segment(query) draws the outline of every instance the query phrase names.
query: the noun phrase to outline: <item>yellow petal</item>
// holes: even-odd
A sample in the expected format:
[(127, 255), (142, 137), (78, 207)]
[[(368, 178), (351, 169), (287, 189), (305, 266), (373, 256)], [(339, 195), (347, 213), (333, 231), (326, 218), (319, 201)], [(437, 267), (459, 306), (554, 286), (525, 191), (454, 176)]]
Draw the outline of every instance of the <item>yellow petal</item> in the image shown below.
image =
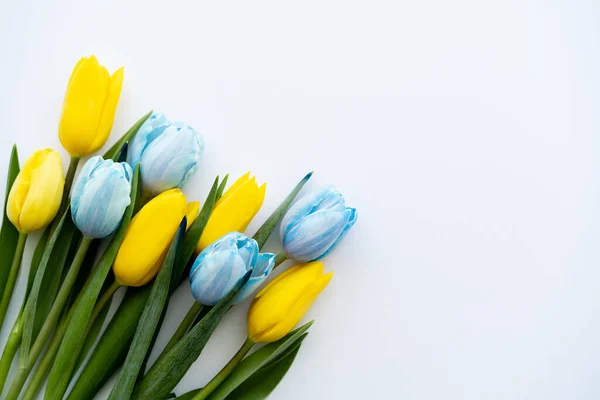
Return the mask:
[(194, 221), (198, 215), (199, 211), (200, 204), (198, 200), (193, 202), (189, 202), (187, 205), (186, 210), (187, 223), (186, 230), (190, 228), (191, 225)]
[(303, 292), (301, 296), (292, 307), (289, 308), (283, 319), (270, 329), (264, 332), (258, 336), (258, 341), (263, 342), (273, 342), (282, 338), (292, 330), (304, 316), (316, 299), (329, 283), (333, 275), (333, 271), (320, 277), (307, 288)]
[(313, 262), (306, 264), (300, 264), (283, 273), (272, 281), (264, 288), (263, 288), (255, 298), (248, 312), (248, 326), (249, 332), (252, 338), (258, 340), (267, 333), (283, 321), (297, 303), (303, 296), (307, 289), (322, 276), (324, 267), (323, 263), (319, 262)]
[(259, 188), (255, 178), (242, 180), (240, 179), (231, 187), (235, 190), (227, 194), (215, 207), (204, 230), (199, 242), (196, 250), (199, 252), (206, 247), (224, 235), (230, 232), (244, 232), (251, 221), (260, 209), (263, 203), (266, 191), (266, 183)]
[(99, 149), (105, 144), (110, 134), (113, 124), (117, 106), (120, 97), (124, 76), (124, 68), (120, 67), (111, 77), (109, 83), (108, 93), (101, 116), (96, 137), (90, 149), (90, 153), (96, 152)]
[(11, 189), (7, 206), (7, 215), (20, 232), (29, 233), (45, 227), (53, 220), (60, 206), (64, 185), (64, 181), (61, 158), (58, 153), (50, 149), (35, 151), (26, 162)]
[(125, 238), (117, 255), (113, 268), (116, 277), (119, 282), (128, 286), (141, 286), (151, 280), (155, 275), (160, 267), (162, 258), (175, 234), (180, 222), (186, 214), (186, 198), (179, 189), (172, 189), (159, 195), (146, 204), (132, 220), (128, 228)]
[(250, 171), (248, 171), (248, 172), (235, 181), (233, 185), (227, 190), (225, 192), (219, 200), (215, 205), (215, 207), (219, 205), (219, 204), (223, 202), (239, 189), (240, 185), (241, 186), (245, 183), (250, 179)]

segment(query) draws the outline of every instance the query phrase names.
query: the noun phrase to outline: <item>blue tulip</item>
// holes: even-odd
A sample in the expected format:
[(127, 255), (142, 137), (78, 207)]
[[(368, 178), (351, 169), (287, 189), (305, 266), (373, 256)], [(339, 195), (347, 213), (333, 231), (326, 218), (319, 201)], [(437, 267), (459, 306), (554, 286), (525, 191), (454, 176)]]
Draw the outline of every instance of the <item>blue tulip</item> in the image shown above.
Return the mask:
[(299, 261), (307, 262), (321, 259), (331, 252), (342, 240), (356, 221), (358, 212), (353, 208), (347, 207), (341, 194), (335, 188), (330, 187), (320, 191), (303, 197), (290, 208), (284, 217), (281, 224), (281, 235), (285, 252), (289, 257)]
[(171, 122), (161, 113), (153, 113), (142, 125), (136, 134), (128, 151), (127, 161), (132, 167), (141, 162), (141, 175), (144, 188), (153, 194), (157, 194), (170, 189), (181, 187), (196, 171), (204, 150), (204, 141), (202, 135), (184, 123), (178, 122)]
[(259, 253), (257, 241), (237, 232), (233, 232), (225, 235), (204, 249), (197, 257), (191, 269), (189, 278), (191, 287), (191, 291), (196, 301), (204, 305), (213, 306), (232, 290), (238, 281), (243, 278), (247, 271), (252, 270), (252, 275), (236, 299), (236, 304), (251, 295), (266, 278), (274, 267), (275, 255), (268, 253)]
[(111, 160), (104, 160), (99, 156), (95, 156), (86, 162), (73, 186), (71, 197), (71, 210), (72, 218), (76, 226), (88, 238), (104, 238), (114, 232), (119, 225), (126, 209), (131, 201), (130, 196), (132, 173), (131, 167), (126, 163), (116, 163)]

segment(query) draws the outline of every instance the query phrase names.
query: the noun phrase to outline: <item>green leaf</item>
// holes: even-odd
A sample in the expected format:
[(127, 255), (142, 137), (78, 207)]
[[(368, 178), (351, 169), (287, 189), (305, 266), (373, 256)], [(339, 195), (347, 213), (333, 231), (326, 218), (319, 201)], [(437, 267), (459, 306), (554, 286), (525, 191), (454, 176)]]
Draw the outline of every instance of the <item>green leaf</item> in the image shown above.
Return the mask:
[(216, 197), (216, 201), (218, 201), (222, 196), (224, 192), (229, 176), (228, 173), (224, 178), (219, 187), (217, 191)]
[[(103, 334), (75, 383), (68, 399), (75, 400), (93, 397), (96, 393), (124, 360), (131, 342), (142, 311), (150, 293), (150, 287), (148, 285), (135, 289), (129, 289), (112, 319)], [(198, 216), (187, 231), (183, 243), (181, 254), (173, 268), (170, 291), (170, 296), (185, 278), (186, 266), (194, 253), (196, 245), (212, 212), (216, 200), (216, 196), (219, 185), (217, 177)]]
[(118, 141), (104, 154), (103, 158), (117, 160), (122, 147), (126, 142), (131, 142), (131, 141), (141, 126), (152, 114), (152, 110), (151, 110), (138, 120)]
[(36, 314), (35, 312), (32, 339), (33, 344), (45, 320), (49, 313), (55, 298), (62, 282), (63, 272), (65, 272), (70, 248), (73, 241), (77, 244), (78, 240), (82, 236), (73, 224), (70, 212), (61, 229), (55, 229), (60, 234), (50, 255), (48, 262), (48, 267), (42, 278), (42, 282), (37, 303)]
[(68, 207), (59, 221), (56, 229), (49, 239), (36, 274), (33, 285), (24, 309), (24, 313), (23, 336), (21, 350), (21, 361), (25, 363), (29, 356), (29, 351), (34, 339), (34, 326), (37, 306), (43, 279), (51, 254), (60, 234), (61, 229), (67, 218), (70, 218)]
[(68, 385), (72, 373), (84, 344), (86, 328), (93, 309), (107, 276), (110, 271), (131, 220), (139, 183), (139, 164), (135, 170), (133, 177), (130, 196), (132, 201), (127, 208), (119, 228), (105, 252), (99, 261), (93, 276), (79, 302), (69, 323), (49, 376), (46, 392), (47, 397), (52, 398), (52, 394), (61, 399)]
[(36, 273), (42, 258), (48, 239), (49, 239), (50, 227), (47, 227), (44, 231), (34, 251), (30, 265), (27, 284), (26, 293), (24, 299), (26, 300), (29, 294), (35, 278)]
[(116, 313), (108, 325), (76, 381), (67, 399), (72, 400), (91, 399), (101, 388), (125, 359), (141, 314), (144, 308), (151, 290), (150, 284), (139, 288), (130, 288)]
[[(302, 342), (309, 333), (305, 333), (302, 337), (295, 342), (288, 350), (272, 362), (261, 368), (246, 380), (232, 392), (227, 396), (226, 400), (265, 400), (277, 386), (286, 374), (293, 362), (301, 346)], [(211, 396), (208, 400), (212, 400)]]
[(0, 298), (4, 292), (15, 253), (17, 245), (19, 234), (17, 230), (7, 217), (7, 203), (9, 194), (15, 179), (20, 171), (17, 147), (13, 145), (10, 158), (6, 184), (5, 198), (3, 212), (2, 226), (0, 232)]
[(252, 271), (248, 271), (244, 277), (236, 285), (233, 290), (218, 303), (211, 310), (196, 326), (191, 329), (173, 349), (159, 358), (136, 387), (132, 399), (161, 399), (168, 396), (200, 355), (208, 340), (233, 303), (237, 295), (250, 277)]
[(109, 311), (112, 303), (112, 299), (110, 299), (104, 306), (98, 314), (94, 320), (85, 339), (81, 352), (78, 357), (78, 361), (73, 371), (78, 371), (85, 360), (89, 352), (92, 348), (96, 341), (100, 333)]
[(171, 244), (157, 277), (154, 282), (150, 295), (147, 301), (127, 356), (118, 378), (109, 396), (109, 400), (117, 400), (130, 398), (142, 365), (149, 349), (168, 297), (169, 293), (172, 270), (177, 254), (181, 249), (182, 240), (187, 223), (185, 216), (180, 225), (177, 233)]
[(295, 198), (303, 187), (313, 174), (313, 172), (310, 172), (301, 180), (287, 197), (258, 230), (253, 238), (257, 241), (259, 248), (262, 248), (278, 223), (279, 223)]
[(208, 400), (217, 400), (226, 399), (233, 391), (254, 374), (262, 368), (273, 362), (286, 353), (295, 343), (304, 339), (306, 332), (310, 327), (314, 321), (311, 321), (290, 333), (280, 340), (266, 345), (259, 350), (244, 359), (234, 370), (229, 376), (210, 396)]
[(125, 142), (121, 147), (118, 153), (115, 158), (115, 161), (118, 162), (126, 162), (128, 147), (128, 142)]

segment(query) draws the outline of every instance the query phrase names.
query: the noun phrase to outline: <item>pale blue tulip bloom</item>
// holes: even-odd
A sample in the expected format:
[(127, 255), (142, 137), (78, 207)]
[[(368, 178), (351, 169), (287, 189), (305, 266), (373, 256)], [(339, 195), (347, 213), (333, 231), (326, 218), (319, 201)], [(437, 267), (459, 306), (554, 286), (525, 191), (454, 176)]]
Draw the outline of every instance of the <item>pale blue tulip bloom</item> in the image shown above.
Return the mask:
[(132, 173), (131, 167), (126, 163), (116, 163), (111, 160), (104, 160), (99, 156), (95, 156), (86, 162), (73, 186), (71, 197), (71, 209), (72, 219), (77, 227), (86, 237), (95, 239), (107, 237), (115, 231), (119, 225), (126, 209), (131, 201), (130, 196)]
[(198, 164), (204, 151), (204, 141), (202, 135), (184, 123), (178, 122), (170, 122), (162, 113), (156, 113), (144, 122), (136, 134), (128, 152), (127, 162), (133, 167), (141, 161), (141, 175), (144, 188), (155, 195), (167, 190), (181, 187), (196, 172)]
[(346, 206), (342, 195), (332, 187), (303, 197), (290, 208), (284, 217), (281, 224), (281, 234), (284, 250), (288, 257), (305, 262), (321, 259), (331, 252), (342, 240), (356, 221), (357, 213), (355, 209)]
[(261, 254), (256, 241), (238, 232), (233, 232), (227, 234), (210, 245), (201, 252), (196, 259), (191, 269), (189, 278), (193, 297), (201, 304), (213, 306), (232, 290), (238, 281), (245, 276), (247, 271), (252, 270), (251, 277), (236, 299), (236, 303), (245, 299), (265, 280), (274, 266), (275, 256), (267, 253)]

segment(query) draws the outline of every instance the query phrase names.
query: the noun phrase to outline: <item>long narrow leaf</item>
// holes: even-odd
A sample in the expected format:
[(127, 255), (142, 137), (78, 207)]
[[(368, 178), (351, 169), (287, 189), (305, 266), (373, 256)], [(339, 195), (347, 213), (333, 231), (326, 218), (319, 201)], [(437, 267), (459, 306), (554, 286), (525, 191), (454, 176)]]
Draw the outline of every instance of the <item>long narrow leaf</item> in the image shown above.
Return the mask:
[[(287, 351), (272, 362), (260, 369), (246, 380), (226, 397), (226, 400), (265, 400), (277, 386), (284, 377), (291, 366), (301, 346), (302, 342), (307, 335), (306, 333), (290, 347)], [(208, 399), (213, 400), (213, 395)]]
[(125, 143), (130, 142), (141, 126), (152, 114), (152, 110), (151, 110), (139, 119), (114, 145), (104, 154), (103, 158), (116, 160), (120, 153), (122, 148)]
[(51, 254), (60, 234), (61, 229), (67, 218), (70, 218), (68, 207), (59, 221), (56, 229), (49, 239), (36, 274), (33, 285), (25, 306), (24, 313), (24, 317), (23, 334), (21, 350), (21, 360), (25, 362), (29, 356), (29, 351), (34, 339), (34, 329), (36, 310), (38, 303), (38, 299), (42, 285), (43, 278), (45, 274)]
[(149, 297), (142, 314), (126, 359), (120, 374), (110, 395), (108, 400), (118, 400), (130, 398), (142, 365), (149, 349), (160, 318), (168, 297), (173, 266), (177, 255), (181, 249), (181, 243), (187, 223), (185, 216), (176, 235), (171, 244), (161, 268), (154, 283)]
[(133, 333), (137, 326), (139, 319), (137, 318), (141, 313), (145, 305), (151, 290), (150, 284), (142, 287), (129, 289), (117, 312), (111, 320), (75, 383), (66, 400), (72, 400), (91, 399), (100, 389), (124, 360), (133, 338)]
[(121, 244), (124, 239), (127, 228), (131, 220), (139, 183), (139, 166), (137, 166), (133, 176), (130, 196), (132, 201), (127, 208), (120, 226), (107, 249), (99, 261), (94, 274), (79, 303), (70, 321), (49, 376), (46, 393), (54, 394), (60, 392), (59, 388), (66, 388), (70, 380), (72, 371), (76, 364), (85, 339), (84, 334), (93, 309), (105, 280), (111, 268)]
[(273, 231), (275, 227), (283, 217), (286, 212), (297, 195), (306, 183), (312, 177), (313, 172), (310, 172), (299, 182), (288, 196), (284, 200), (259, 229), (253, 237), (257, 242), (259, 248), (262, 248)]
[(35, 312), (32, 336), (32, 344), (34, 343), (41, 328), (49, 313), (57, 294), (63, 279), (67, 263), (70, 265), (73, 256), (71, 253), (71, 259), (68, 258), (71, 245), (73, 242), (77, 243), (81, 235), (72, 221), (70, 212), (61, 229), (55, 231), (59, 232), (59, 236), (50, 255), (48, 263), (48, 268), (42, 278), (42, 283), (37, 302), (37, 307)]
[(6, 210), (8, 197), (11, 188), (20, 170), (19, 164), (17, 147), (14, 145), (11, 152), (7, 177), (6, 186), (5, 198), (3, 211), (2, 226), (0, 230), (0, 296), (2, 296), (5, 288), (17, 245), (19, 234), (17, 230), (8, 218)]
[(266, 345), (259, 350), (247, 357), (240, 363), (223, 383), (213, 392), (209, 398), (211, 400), (225, 399), (234, 390), (255, 373), (275, 360), (283, 354), (298, 341), (302, 341), (313, 321), (310, 322), (295, 330), (278, 341)]
[(236, 296), (249, 279), (252, 271), (248, 271), (244, 277), (237, 283), (233, 290), (226, 295), (206, 316), (202, 321), (190, 330), (172, 350), (156, 362), (136, 387), (132, 399), (162, 399), (169, 395), (201, 353), (210, 337), (235, 300)]

